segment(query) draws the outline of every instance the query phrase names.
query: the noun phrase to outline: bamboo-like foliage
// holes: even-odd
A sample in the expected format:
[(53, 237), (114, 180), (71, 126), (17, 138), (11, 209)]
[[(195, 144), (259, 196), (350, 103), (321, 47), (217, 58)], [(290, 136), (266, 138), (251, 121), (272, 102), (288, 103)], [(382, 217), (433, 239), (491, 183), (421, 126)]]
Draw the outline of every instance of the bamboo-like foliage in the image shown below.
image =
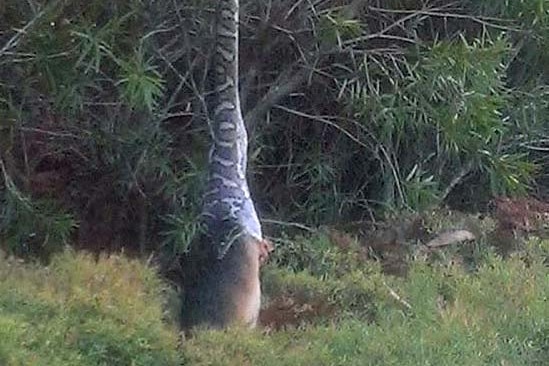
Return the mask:
[[(418, 209), (449, 202), (482, 202), (492, 195), (532, 192), (547, 193), (548, 96), (547, 92), (548, 28), (549, 16), (544, 1), (341, 1), (303, 2), (276, 0), (268, 2), (241, 1), (241, 100), (250, 135), (250, 181), (262, 215), (286, 222), (327, 223), (367, 218), (395, 209)], [(3, 240), (31, 235), (28, 225), (19, 225), (24, 200), (32, 201), (30, 221), (46, 212), (38, 202), (55, 202), (56, 213), (74, 218), (67, 230), (80, 223), (72, 239), (102, 241), (109, 247), (129, 246), (139, 250), (157, 249), (162, 242), (170, 254), (185, 250), (192, 233), (203, 183), (207, 140), (207, 102), (211, 94), (208, 70), (212, 49), (213, 1), (97, 1), (6, 1), (0, 5), (0, 158), (6, 175), (0, 182), (4, 207), (14, 207), (1, 212)], [(58, 229), (56, 225), (39, 225), (41, 246)], [(13, 239), (14, 245), (23, 245), (21, 239)], [(64, 241), (71, 236), (63, 231)]]

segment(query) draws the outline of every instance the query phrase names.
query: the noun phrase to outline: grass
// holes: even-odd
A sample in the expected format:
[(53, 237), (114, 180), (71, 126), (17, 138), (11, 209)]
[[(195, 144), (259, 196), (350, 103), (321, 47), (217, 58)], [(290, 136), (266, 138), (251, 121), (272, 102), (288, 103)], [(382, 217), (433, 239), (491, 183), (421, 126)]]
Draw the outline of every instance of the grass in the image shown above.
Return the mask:
[(153, 365), (177, 365), (180, 356), (177, 350), (177, 333), (162, 322), (163, 314), (162, 305), (163, 287), (153, 270), (136, 261), (116, 256), (95, 260), (89, 255), (66, 252), (55, 257), (47, 268), (0, 259), (0, 365)]
[[(293, 262), (285, 265), (276, 260), (264, 270), (265, 308), (262, 321), (273, 324), (253, 331), (235, 328), (225, 331), (202, 331), (179, 345), (177, 330), (165, 320), (167, 316), (163, 308), (168, 292), (153, 270), (137, 261), (118, 256), (95, 258), (69, 251), (56, 256), (48, 267), (0, 259), (0, 365), (339, 365), (544, 365), (549, 356), (549, 272), (547, 266), (549, 255), (549, 241), (531, 240), (524, 249), (505, 259), (484, 247), (474, 267), (464, 265), (458, 260), (412, 260), (405, 278), (384, 275), (377, 263), (353, 259), (352, 255), (328, 248), (322, 237), (299, 240)], [(323, 249), (316, 251), (310, 247), (316, 243)]]
[[(296, 328), (264, 334), (234, 330), (227, 332), (203, 332), (186, 344), (184, 350), (191, 364), (226, 365), (503, 365), (545, 365), (549, 355), (549, 277), (545, 261), (549, 253), (549, 242), (532, 242), (523, 253), (504, 259), (488, 251), (482, 263), (473, 272), (457, 263), (429, 263), (419, 260), (412, 263), (406, 280), (372, 273), (372, 267), (363, 273), (359, 271), (322, 280), (305, 274), (267, 275), (267, 288), (272, 280), (286, 282), (286, 288), (276, 285), (277, 290), (293, 295), (310, 291), (325, 297), (325, 301), (334, 303), (338, 315), (335, 321), (325, 320), (314, 321)], [(390, 289), (398, 298), (390, 294)], [(365, 311), (369, 317), (362, 316)]]

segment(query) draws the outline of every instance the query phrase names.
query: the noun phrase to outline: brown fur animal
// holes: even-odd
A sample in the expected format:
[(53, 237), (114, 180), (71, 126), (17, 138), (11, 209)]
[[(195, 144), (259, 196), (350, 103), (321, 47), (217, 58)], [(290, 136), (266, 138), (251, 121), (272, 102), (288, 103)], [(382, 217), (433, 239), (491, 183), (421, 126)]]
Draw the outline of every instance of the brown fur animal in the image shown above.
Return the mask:
[(234, 243), (222, 259), (218, 259), (214, 256), (202, 256), (200, 268), (194, 270), (190, 275), (184, 287), (182, 315), (182, 326), (185, 331), (197, 326), (204, 326), (212, 328), (224, 328), (230, 325), (240, 325), (254, 327), (258, 319), (261, 302), (261, 293), (259, 273), (261, 265), (265, 263), (270, 253), (273, 249), (273, 245), (266, 239), (260, 241), (250, 237), (241, 239)]

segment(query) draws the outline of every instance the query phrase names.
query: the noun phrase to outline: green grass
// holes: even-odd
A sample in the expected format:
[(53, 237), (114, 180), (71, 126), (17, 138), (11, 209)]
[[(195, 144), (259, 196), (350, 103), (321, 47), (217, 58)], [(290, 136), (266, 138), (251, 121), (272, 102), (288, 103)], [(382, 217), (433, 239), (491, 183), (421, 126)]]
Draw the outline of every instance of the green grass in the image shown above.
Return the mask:
[(117, 256), (95, 260), (89, 256), (67, 252), (56, 256), (48, 268), (0, 259), (0, 365), (278, 365), (545, 365), (549, 355), (549, 272), (547, 267), (549, 241), (532, 240), (522, 251), (504, 259), (485, 248), (474, 267), (464, 265), (458, 260), (414, 260), (405, 279), (382, 274), (378, 263), (353, 260), (350, 255), (329, 249), (325, 243), (318, 243), (323, 249), (317, 252), (310, 247), (318, 240), (303, 239), (291, 265), (276, 260), (264, 270), (265, 303), (267, 308), (279, 298), (296, 299), (300, 306), (310, 304), (313, 308), (322, 302), (327, 310), (278, 330), (260, 328), (256, 330), (232, 329), (225, 331), (202, 331), (179, 345), (177, 329), (163, 321), (167, 317), (163, 308), (167, 295), (166, 288), (151, 269), (137, 261)]
[[(549, 357), (549, 276), (545, 261), (549, 252), (549, 242), (530, 243), (526, 251), (504, 260), (491, 253), (487, 253), (482, 263), (472, 272), (457, 264), (413, 262), (406, 280), (373, 273), (371, 265), (363, 274), (357, 270), (352, 273), (320, 280), (304, 273), (266, 276), (267, 288), (275, 281), (277, 290), (290, 294), (316, 293), (337, 306), (337, 321), (324, 321), (266, 335), (235, 330), (227, 332), (203, 332), (185, 345), (184, 350), (191, 364), (230, 365), (469, 365), (545, 365)], [(370, 322), (360, 315), (368, 311)], [(390, 294), (391, 290), (399, 296), (400, 301)], [(402, 301), (406, 301), (412, 308), (407, 308)]]
[(51, 265), (46, 268), (36, 265), (20, 264), (0, 258), (0, 365), (110, 365), (176, 365), (180, 356), (177, 350), (177, 333), (163, 323), (162, 297), (163, 287), (153, 271), (138, 262), (115, 256), (96, 261), (90, 256), (68, 252), (55, 257)]

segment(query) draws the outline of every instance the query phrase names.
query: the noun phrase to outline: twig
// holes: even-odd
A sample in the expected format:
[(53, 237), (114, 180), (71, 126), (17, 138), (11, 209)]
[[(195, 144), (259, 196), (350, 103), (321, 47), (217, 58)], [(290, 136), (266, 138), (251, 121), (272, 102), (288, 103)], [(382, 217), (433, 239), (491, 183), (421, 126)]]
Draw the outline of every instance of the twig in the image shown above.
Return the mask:
[(17, 46), (19, 42), (22, 35), (26, 34), (29, 29), (45, 14), (45, 10), (42, 10), (21, 29), (17, 30), (16, 28), (16, 34), (11, 38), (8, 41), (0, 50), (0, 58), (8, 51), (13, 48)]
[(379, 38), (384, 38), (405, 41), (403, 42), (415, 43), (415, 41), (404, 37), (388, 35), (386, 33), (392, 29), (420, 15), (419, 12), (414, 12), (402, 18), (397, 20), (380, 31), (375, 33), (351, 39), (344, 42), (343, 45), (347, 46), (351, 44), (363, 41)]
[(300, 229), (311, 233), (315, 233), (318, 231), (316, 230), (303, 224), (292, 222), (288, 222), (270, 219), (262, 219), (261, 221), (264, 223), (274, 224), (277, 225), (291, 227), (299, 228)]
[(274, 107), (283, 111), (302, 117), (310, 119), (316, 121), (321, 122), (335, 128), (336, 129), (341, 132), (355, 142), (361, 146), (371, 150), (372, 147), (363, 142), (357, 137), (352, 134), (351, 133), (335, 123), (323, 117), (319, 116), (315, 116), (279, 105), (275, 105)]
[(33, 132), (47, 135), (62, 138), (66, 138), (83, 139), (83, 137), (70, 133), (64, 132), (58, 132), (39, 129), (40, 128), (21, 127), (20, 130), (26, 132)]
[[(251, 111), (247, 112), (244, 119), (253, 128), (257, 123), (271, 108), (277, 104), (284, 98), (292, 93), (305, 82), (310, 79), (314, 72), (308, 69), (303, 68), (291, 75), (281, 75), (271, 86), (267, 92)], [(359, 11), (363, 4), (363, 0), (355, 0), (345, 8), (347, 18), (353, 18), (358, 15)], [(385, 38), (398, 40), (415, 43), (412, 40), (396, 36), (377, 34), (375, 37), (371, 34), (372, 38)], [(341, 47), (337, 46), (329, 50), (326, 50), (327, 54), (336, 53), (342, 53)], [(292, 32), (284, 29), (274, 27), (288, 36), (295, 42)], [(301, 55), (301, 59), (306, 61), (305, 52), (300, 49), (299, 44), (295, 44)], [(294, 5), (287, 14), (288, 17), (295, 9)], [(314, 13), (316, 4), (311, 3), (311, 9)], [(296, 1), (297, 5), (301, 1)], [(349, 50), (344, 51), (349, 53)]]
[(387, 289), (392, 297), (402, 305), (409, 310), (412, 310), (412, 306), (400, 296), (390, 287), (387, 285), (385, 281), (383, 281), (383, 284)]
[[(253, 109), (246, 113), (244, 120), (251, 126), (255, 126), (259, 120), (264, 115), (275, 105), (288, 95), (292, 93), (308, 79), (310, 71), (302, 69), (289, 77), (286, 75), (281, 75), (274, 83), (263, 97), (256, 105)], [(286, 78), (285, 82), (282, 81)]]
[(497, 29), (518, 32), (524, 33), (525, 31), (522, 29), (500, 25), (498, 24), (492, 23), (489, 21), (504, 21), (504, 19), (493, 18), (489, 17), (477, 17), (469, 15), (463, 14), (444, 12), (439, 12), (431, 10), (405, 10), (387, 9), (375, 7), (370, 6), (369, 9), (375, 11), (389, 13), (407, 14), (418, 15), (423, 15), (435, 17), (439, 17), (461, 19), (467, 19), (485, 26)]
[(7, 184), (10, 179), (7, 173), (6, 167), (4, 161), (0, 155), (0, 169), (2, 173), (2, 175), (7, 186)]
[(549, 151), (549, 147), (537, 146), (534, 145), (537, 144), (549, 144), (549, 139), (540, 139), (536, 141), (532, 141), (521, 143), (520, 146), (527, 149), (535, 151), (547, 152)]

